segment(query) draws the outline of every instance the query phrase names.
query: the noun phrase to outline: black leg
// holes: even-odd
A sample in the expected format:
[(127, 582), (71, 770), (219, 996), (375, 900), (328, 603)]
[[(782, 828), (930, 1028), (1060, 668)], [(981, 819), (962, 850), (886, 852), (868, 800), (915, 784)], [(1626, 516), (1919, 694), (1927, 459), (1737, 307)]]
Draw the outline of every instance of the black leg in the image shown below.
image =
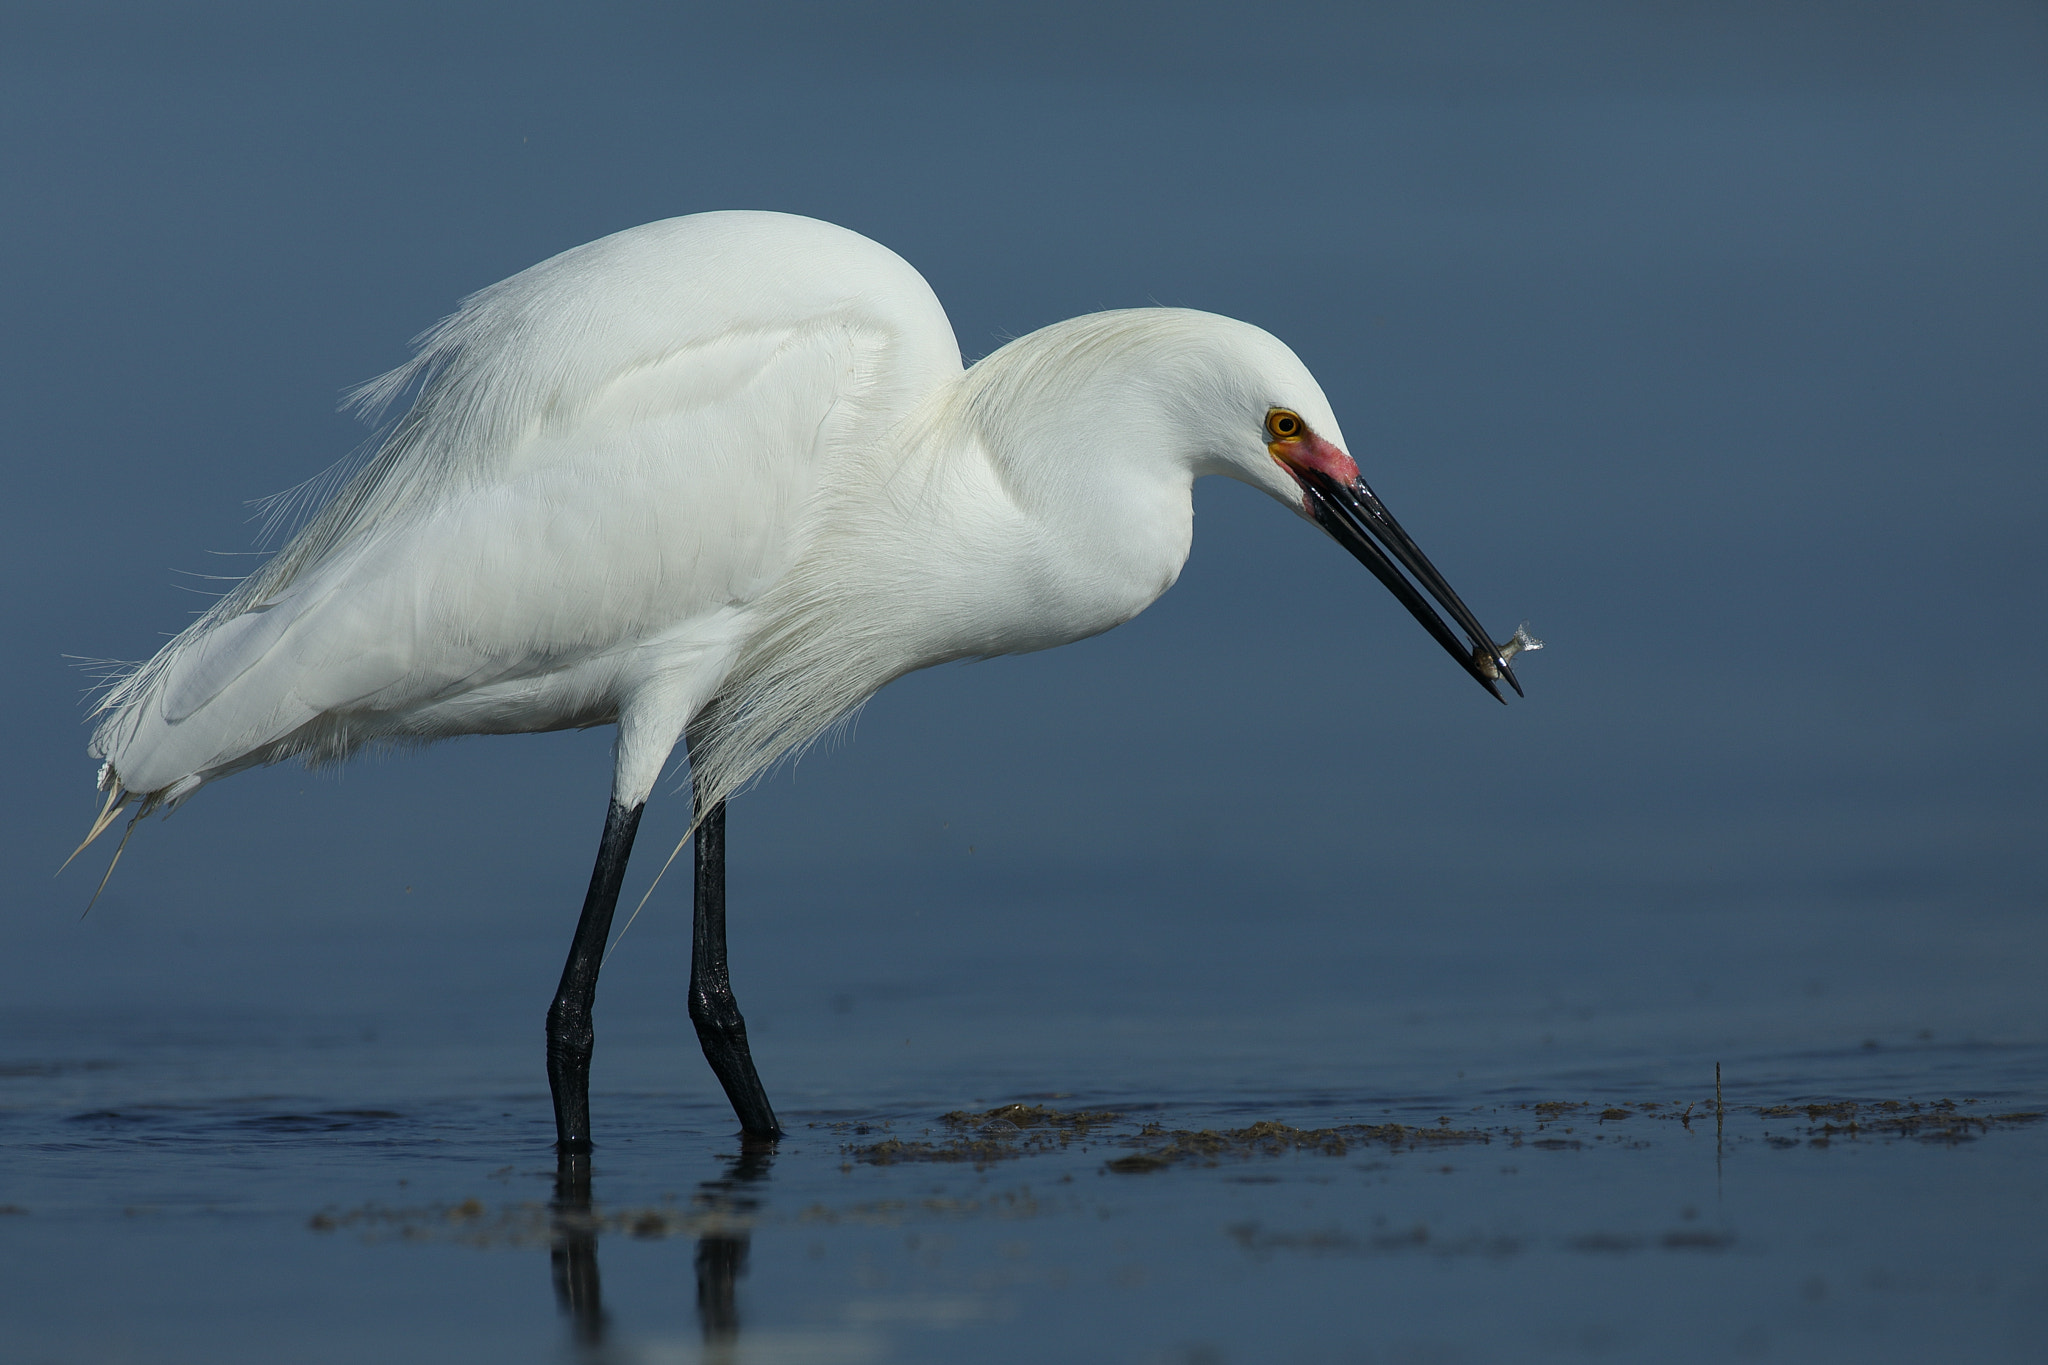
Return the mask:
[(558, 989), (547, 1016), (547, 1066), (557, 1125), (557, 1151), (564, 1154), (588, 1152), (591, 1148), (587, 1085), (594, 1042), (592, 1011), (600, 966), (618, 896), (643, 806), (628, 809), (615, 801), (610, 804), (600, 848), (577, 929)]
[(745, 1136), (773, 1139), (782, 1135), (751, 1058), (743, 1019), (732, 992), (728, 970), (725, 929), (725, 809), (723, 801), (704, 814), (695, 836), (694, 932), (688, 1009), (706, 1056), (732, 1104)]

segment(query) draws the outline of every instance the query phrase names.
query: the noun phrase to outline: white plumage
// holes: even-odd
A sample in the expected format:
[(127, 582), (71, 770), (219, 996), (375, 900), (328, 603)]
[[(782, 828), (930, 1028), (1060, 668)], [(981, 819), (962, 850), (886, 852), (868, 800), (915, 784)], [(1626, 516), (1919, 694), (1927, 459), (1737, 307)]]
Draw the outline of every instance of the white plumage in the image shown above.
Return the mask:
[(204, 782), (283, 757), (340, 758), (364, 743), (619, 723), (615, 797), (628, 806), (644, 800), (679, 736), (700, 718), (697, 764), (719, 799), (897, 675), (947, 659), (1047, 648), (1128, 620), (1173, 582), (1189, 548), (1191, 479), (1231, 473), (1298, 505), (1301, 492), (1268, 455), (1259, 424), (1268, 407), (1290, 407), (1338, 446), (1342, 438), (1317, 384), (1286, 347), (1250, 325), (1186, 310), (1147, 309), (1083, 317), (1015, 341), (964, 372), (945, 312), (920, 276), (893, 253), (849, 231), (800, 217), (728, 211), (652, 223), (569, 251), (480, 292), (423, 337), (415, 359), (360, 391), (371, 405), (419, 390), (375, 458), (272, 560), (107, 695), (93, 746), (107, 784), (159, 805), (183, 800)]

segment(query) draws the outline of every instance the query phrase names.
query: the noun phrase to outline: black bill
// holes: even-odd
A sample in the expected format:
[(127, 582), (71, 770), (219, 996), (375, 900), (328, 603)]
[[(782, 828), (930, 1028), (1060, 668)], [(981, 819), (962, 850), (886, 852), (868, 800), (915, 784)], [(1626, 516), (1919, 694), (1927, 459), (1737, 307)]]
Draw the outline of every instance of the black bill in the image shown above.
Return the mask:
[[(1461, 666), (1496, 698), (1506, 704), (1495, 683), (1495, 677), (1506, 680), (1519, 696), (1524, 694), (1508, 663), (1476, 618), (1362, 479), (1348, 486), (1313, 468), (1293, 467), (1307, 495), (1309, 509), (1317, 523), (1372, 572)], [(1462, 644), (1438, 614), (1423, 589), (1469, 638)]]

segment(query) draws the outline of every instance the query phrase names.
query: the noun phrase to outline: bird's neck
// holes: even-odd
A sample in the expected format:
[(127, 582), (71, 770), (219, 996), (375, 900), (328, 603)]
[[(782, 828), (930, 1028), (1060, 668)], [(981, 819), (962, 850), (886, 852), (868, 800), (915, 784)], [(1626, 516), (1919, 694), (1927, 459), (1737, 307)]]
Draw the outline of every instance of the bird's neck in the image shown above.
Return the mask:
[(1101, 632), (1134, 617), (1176, 581), (1189, 552), (1192, 530), (1191, 472), (1185, 463), (1143, 446), (1141, 436), (1085, 420), (989, 425), (958, 409), (925, 430), (891, 481), (911, 505), (870, 543), (884, 582), (916, 615), (921, 657), (951, 658), (1025, 652), (1063, 644)]
[(842, 454), (822, 476), (806, 515), (805, 546), (785, 576), (750, 608), (746, 642), (693, 755), (715, 795), (728, 793), (899, 676), (951, 660), (1040, 650), (1097, 634), (1137, 615), (1177, 580), (1193, 536), (1191, 485), (1200, 464), (1157, 437), (1164, 429), (1105, 392), (1050, 402), (1028, 372), (990, 374), (979, 367), (937, 389), (885, 439)]

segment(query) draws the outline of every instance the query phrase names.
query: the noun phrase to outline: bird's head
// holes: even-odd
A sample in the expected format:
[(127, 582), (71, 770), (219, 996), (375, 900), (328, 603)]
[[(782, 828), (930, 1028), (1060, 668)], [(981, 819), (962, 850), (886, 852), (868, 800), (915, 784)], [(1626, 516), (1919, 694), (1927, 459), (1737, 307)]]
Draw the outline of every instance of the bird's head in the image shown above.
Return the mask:
[[(1252, 325), (1219, 318), (1210, 329), (1214, 350), (1200, 362), (1207, 373), (1185, 391), (1199, 394), (1182, 416), (1201, 432), (1197, 473), (1221, 473), (1260, 488), (1319, 526), (1370, 570), (1473, 678), (1501, 701), (1496, 680), (1504, 680), (1520, 695), (1521, 689), (1502, 651), (1363, 478), (1319, 384), (1288, 346)], [(1447, 616), (1466, 637), (1462, 642), (1442, 617)]]
[[(965, 402), (983, 439), (997, 452), (1010, 452), (1013, 482), (1043, 481), (1068, 517), (1140, 501), (1104, 498), (1101, 479), (1124, 479), (1146, 491), (1172, 490), (1183, 518), (1191, 478), (1220, 473), (1260, 488), (1323, 529), (1374, 574), (1473, 678), (1502, 701), (1497, 680), (1520, 690), (1506, 657), (1361, 476), (1320, 385), (1289, 347), (1254, 325), (1194, 310), (1153, 308), (1091, 314), (1023, 337), (978, 363), (966, 378)], [(1126, 536), (1139, 518), (1114, 522)], [(1172, 573), (1186, 552), (1185, 539), (1178, 543)]]

